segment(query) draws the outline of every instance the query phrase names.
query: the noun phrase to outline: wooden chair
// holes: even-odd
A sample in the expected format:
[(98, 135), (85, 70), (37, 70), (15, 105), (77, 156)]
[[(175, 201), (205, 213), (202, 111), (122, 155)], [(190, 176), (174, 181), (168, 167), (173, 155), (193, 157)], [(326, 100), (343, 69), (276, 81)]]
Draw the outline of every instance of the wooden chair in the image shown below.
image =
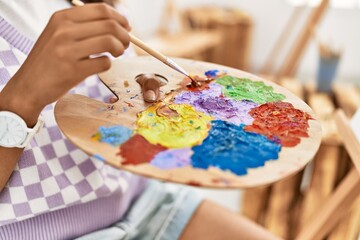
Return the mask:
[(336, 121), (339, 132), (343, 140), (345, 147), (349, 154), (354, 165), (352, 169), (342, 181), (336, 189), (314, 216), (302, 229), (296, 237), (297, 240), (313, 240), (322, 239), (327, 236), (330, 232), (348, 211), (360, 195), (360, 142), (359, 142), (350, 126), (349, 121), (342, 109), (336, 112)]

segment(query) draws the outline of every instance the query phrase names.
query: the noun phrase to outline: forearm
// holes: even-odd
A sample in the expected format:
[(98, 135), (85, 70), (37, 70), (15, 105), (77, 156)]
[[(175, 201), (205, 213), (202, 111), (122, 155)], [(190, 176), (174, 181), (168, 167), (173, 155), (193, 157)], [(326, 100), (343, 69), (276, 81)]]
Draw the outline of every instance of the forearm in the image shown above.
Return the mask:
[[(36, 124), (39, 114), (41, 110), (36, 110), (27, 104), (27, 97), (21, 93), (22, 89), (16, 83), (16, 74), (0, 93), (0, 111), (7, 111), (15, 113), (24, 119), (28, 127), (32, 127)], [(22, 148), (8, 148), (0, 147), (0, 193), (8, 181), (20, 158), (22, 154), (23, 150)]]
[(23, 151), (23, 149), (17, 148), (6, 148), (0, 147), (0, 192), (1, 192), (7, 183), (11, 175), (14, 170), (17, 163)]
[[(121, 56), (130, 43), (129, 31), (130, 27), (125, 17), (121, 15), (112, 8), (103, 4), (88, 4), (82, 7), (66, 9), (55, 13), (51, 18), (48, 24), (34, 46), (31, 52), (19, 70), (0, 93), (0, 111), (8, 111), (14, 113), (23, 119), (29, 128), (34, 127), (43, 108), (47, 105), (56, 101), (73, 87), (77, 85), (87, 77), (108, 70), (111, 66), (110, 59), (104, 56), (94, 58), (89, 56), (105, 52), (109, 52), (115, 57)], [(6, 184), (20, 157), (23, 150), (14, 148), (0, 148), (0, 191)]]

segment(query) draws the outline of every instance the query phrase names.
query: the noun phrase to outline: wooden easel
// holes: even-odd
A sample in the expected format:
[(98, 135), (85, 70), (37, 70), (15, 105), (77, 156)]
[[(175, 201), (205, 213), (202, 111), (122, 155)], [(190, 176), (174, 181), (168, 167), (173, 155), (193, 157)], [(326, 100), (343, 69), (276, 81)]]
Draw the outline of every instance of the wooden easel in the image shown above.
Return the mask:
[(345, 215), (352, 205), (360, 195), (360, 144), (350, 126), (349, 121), (342, 110), (336, 111), (336, 121), (339, 132), (343, 140), (345, 147), (349, 154), (354, 164), (353, 168), (342, 181), (332, 195), (327, 200), (323, 206), (304, 227), (297, 236), (296, 239), (301, 240), (311, 240), (322, 239), (327, 236), (330, 232), (341, 219)]
[(319, 24), (321, 19), (326, 12), (330, 3), (330, 0), (322, 0), (319, 6), (314, 8), (310, 14), (306, 22), (297, 36), (296, 41), (290, 49), (283, 62), (278, 70), (274, 70), (274, 59), (277, 59), (279, 54), (280, 54), (292, 29), (302, 14), (304, 7), (296, 8), (293, 13), (290, 19), (283, 32), (280, 36), (278, 41), (270, 53), (264, 65), (261, 69), (260, 73), (263, 75), (268, 75), (273, 76), (275, 81), (279, 81), (285, 77), (294, 77), (300, 61), (305, 52), (307, 46), (315, 30)]

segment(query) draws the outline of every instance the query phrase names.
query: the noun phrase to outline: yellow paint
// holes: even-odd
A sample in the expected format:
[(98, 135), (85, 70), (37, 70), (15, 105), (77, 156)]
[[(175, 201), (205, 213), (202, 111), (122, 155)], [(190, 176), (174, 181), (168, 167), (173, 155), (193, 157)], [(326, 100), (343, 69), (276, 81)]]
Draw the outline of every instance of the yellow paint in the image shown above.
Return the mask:
[(191, 147), (202, 143), (203, 140), (207, 137), (210, 126), (210, 122), (213, 118), (200, 112), (197, 112), (192, 106), (184, 104), (169, 104), (167, 106), (178, 114), (163, 116), (157, 115), (157, 109), (165, 104), (160, 102), (159, 104), (153, 105), (144, 111), (138, 114), (137, 127), (137, 132), (153, 144), (160, 144), (163, 146), (170, 148), (178, 148)]
[(91, 139), (95, 141), (99, 141), (101, 138), (101, 134), (99, 133), (94, 134), (91, 138)]

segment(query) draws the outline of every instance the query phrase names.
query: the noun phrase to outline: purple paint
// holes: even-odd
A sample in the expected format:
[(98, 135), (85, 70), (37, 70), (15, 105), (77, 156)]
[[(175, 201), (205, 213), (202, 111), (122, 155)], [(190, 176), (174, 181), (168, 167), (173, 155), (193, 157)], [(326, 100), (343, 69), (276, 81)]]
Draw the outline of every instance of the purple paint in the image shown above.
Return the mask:
[(183, 167), (187, 166), (191, 164), (191, 156), (194, 152), (189, 148), (184, 148), (180, 149), (170, 149), (159, 153), (151, 160), (150, 164), (157, 167), (161, 169), (171, 169)]
[(174, 102), (178, 104), (189, 104), (195, 107), (196, 110), (210, 115), (218, 120), (226, 121), (236, 125), (244, 124), (248, 125), (253, 123), (253, 119), (248, 112), (259, 105), (255, 103), (250, 101), (238, 101), (226, 98), (222, 94), (222, 86), (215, 83), (210, 83), (208, 89), (201, 91), (193, 92), (189, 91), (185, 91), (176, 96)]

